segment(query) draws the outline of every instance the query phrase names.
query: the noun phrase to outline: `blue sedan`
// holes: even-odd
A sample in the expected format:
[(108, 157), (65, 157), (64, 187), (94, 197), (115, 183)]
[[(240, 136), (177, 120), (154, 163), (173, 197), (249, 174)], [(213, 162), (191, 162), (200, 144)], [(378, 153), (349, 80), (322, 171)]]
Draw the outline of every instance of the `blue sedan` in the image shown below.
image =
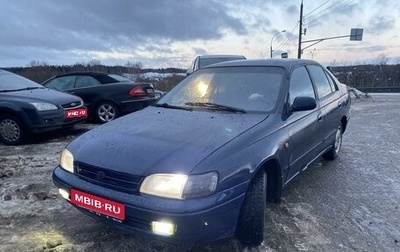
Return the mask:
[(317, 62), (306, 60), (274, 59), (270, 60), (247, 60), (218, 63), (195, 72), (184, 80), (152, 106), (110, 122), (86, 133), (71, 142), (61, 154), (60, 164), (54, 169), (53, 180), (63, 198), (85, 213), (135, 234), (176, 243), (189, 244), (207, 242), (236, 235), (245, 246), (257, 246), (264, 240), (266, 201), (279, 203), (284, 186), (320, 156), (333, 161), (339, 154), (344, 133), (350, 117), (350, 98), (346, 86), (338, 82), (334, 76)]

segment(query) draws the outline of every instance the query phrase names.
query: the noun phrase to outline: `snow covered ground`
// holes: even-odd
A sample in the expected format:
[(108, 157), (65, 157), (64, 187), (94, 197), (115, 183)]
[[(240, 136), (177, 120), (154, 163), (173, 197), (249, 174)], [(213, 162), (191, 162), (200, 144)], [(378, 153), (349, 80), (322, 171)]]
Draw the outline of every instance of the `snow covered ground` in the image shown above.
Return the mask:
[(61, 198), (51, 180), (52, 170), (57, 165), (60, 153), (67, 143), (82, 133), (98, 126), (90, 124), (80, 125), (71, 130), (36, 137), (31, 144), (14, 147), (0, 144), (0, 251), (185, 251), (388, 251), (400, 251), (400, 188), (398, 182), (400, 178), (399, 163), (400, 163), (399, 142), (400, 95), (378, 95), (372, 94), (372, 98), (353, 103), (351, 120), (343, 141), (343, 148), (339, 158), (333, 162), (319, 161), (284, 190), (282, 204), (268, 204), (265, 243), (259, 247), (247, 250), (234, 238), (207, 244), (185, 247), (137, 237), (102, 224), (81, 213)]

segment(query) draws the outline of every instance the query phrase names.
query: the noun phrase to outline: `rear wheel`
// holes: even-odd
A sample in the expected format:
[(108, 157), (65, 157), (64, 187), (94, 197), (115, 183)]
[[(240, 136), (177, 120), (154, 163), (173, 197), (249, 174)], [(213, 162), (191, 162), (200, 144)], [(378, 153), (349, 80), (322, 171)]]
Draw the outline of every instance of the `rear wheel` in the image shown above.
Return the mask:
[(237, 227), (236, 234), (241, 242), (245, 245), (252, 246), (257, 246), (261, 244), (264, 238), (264, 223), (265, 219), (266, 199), (266, 193), (267, 175), (264, 170), (260, 170), (256, 175), (251, 182), (247, 192), (246, 197), (243, 203), (240, 214)]
[(110, 102), (102, 102), (97, 106), (95, 111), (96, 119), (97, 121), (101, 123), (105, 123), (113, 120), (117, 118), (118, 116), (118, 109), (116, 105), (114, 103)]
[(341, 149), (342, 143), (342, 134), (343, 134), (342, 130), (342, 126), (340, 125), (337, 129), (335, 135), (335, 137), (333, 145), (331, 149), (323, 155), (323, 158), (327, 160), (333, 160), (337, 158)]
[(26, 132), (20, 120), (16, 117), (12, 115), (2, 115), (4, 116), (0, 116), (0, 138), (3, 143), (7, 145), (17, 145), (22, 143), (25, 139)]

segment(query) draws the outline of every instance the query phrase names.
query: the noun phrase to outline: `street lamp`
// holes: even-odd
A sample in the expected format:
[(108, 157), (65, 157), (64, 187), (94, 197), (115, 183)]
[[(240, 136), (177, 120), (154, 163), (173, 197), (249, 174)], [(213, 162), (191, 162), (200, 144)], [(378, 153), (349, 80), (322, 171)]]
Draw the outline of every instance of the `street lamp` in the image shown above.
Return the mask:
[(310, 50), (311, 55), (311, 59), (313, 59), (316, 48), (314, 48), (311, 52)]
[(270, 47), (270, 58), (273, 58), (273, 54), (272, 43), (274, 39), (278, 34), (286, 32), (286, 30), (283, 30), (275, 34), (274, 35), (271, 40)]

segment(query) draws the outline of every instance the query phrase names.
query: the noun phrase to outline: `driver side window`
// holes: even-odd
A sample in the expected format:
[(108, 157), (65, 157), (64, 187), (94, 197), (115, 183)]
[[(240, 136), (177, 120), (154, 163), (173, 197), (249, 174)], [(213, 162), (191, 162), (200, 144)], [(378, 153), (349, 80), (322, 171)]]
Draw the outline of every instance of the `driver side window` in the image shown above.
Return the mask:
[(303, 96), (315, 98), (315, 95), (313, 86), (309, 75), (308, 72), (304, 66), (302, 67), (296, 68), (292, 73), (290, 81), (289, 94), (289, 100), (290, 104), (293, 104), (294, 99), (299, 96)]

